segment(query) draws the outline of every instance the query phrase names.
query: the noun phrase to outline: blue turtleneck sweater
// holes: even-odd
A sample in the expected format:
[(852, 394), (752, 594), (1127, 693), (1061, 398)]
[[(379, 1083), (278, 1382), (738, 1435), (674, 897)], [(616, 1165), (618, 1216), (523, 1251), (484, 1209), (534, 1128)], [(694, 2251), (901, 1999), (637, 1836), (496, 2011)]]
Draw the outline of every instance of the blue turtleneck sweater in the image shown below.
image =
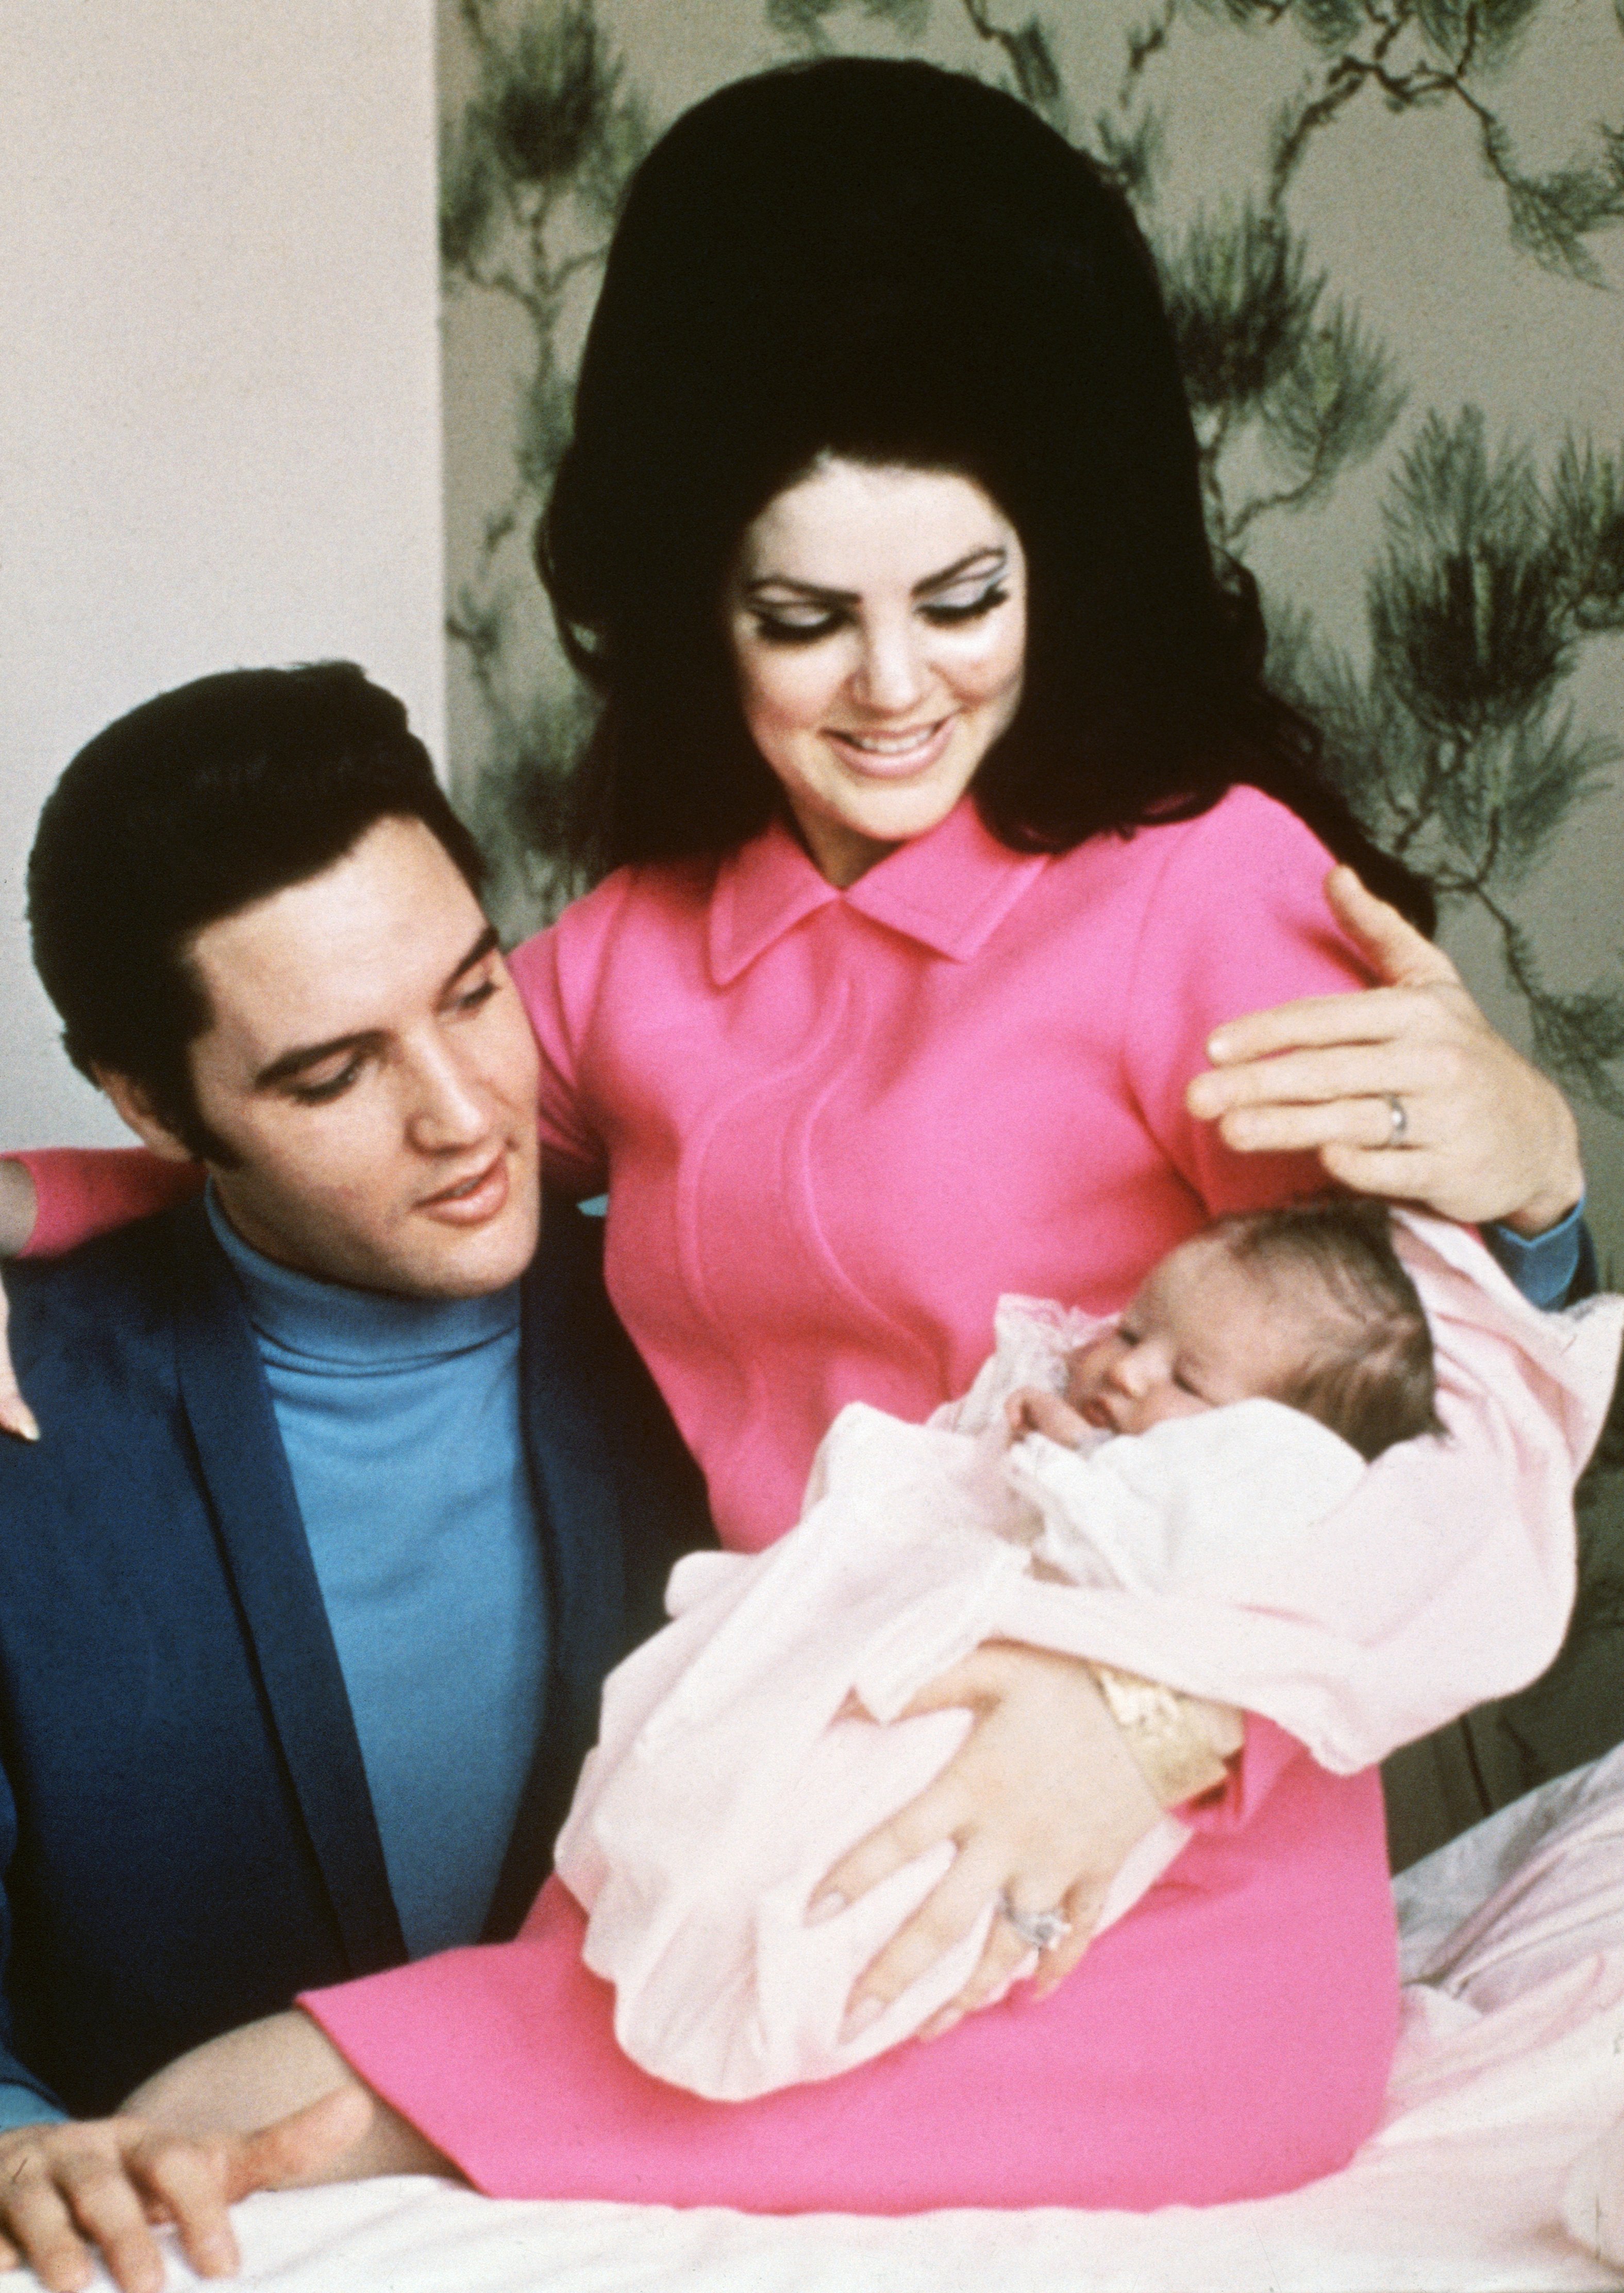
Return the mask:
[(543, 1716), (547, 1654), (546, 1590), (521, 1428), (519, 1287), (473, 1299), (420, 1300), (353, 1289), (285, 1269), (248, 1246), (228, 1224), (210, 1190), (207, 1211), (245, 1294), (354, 1718), (395, 1903), (413, 1957), (478, 1940), (503, 1861)]

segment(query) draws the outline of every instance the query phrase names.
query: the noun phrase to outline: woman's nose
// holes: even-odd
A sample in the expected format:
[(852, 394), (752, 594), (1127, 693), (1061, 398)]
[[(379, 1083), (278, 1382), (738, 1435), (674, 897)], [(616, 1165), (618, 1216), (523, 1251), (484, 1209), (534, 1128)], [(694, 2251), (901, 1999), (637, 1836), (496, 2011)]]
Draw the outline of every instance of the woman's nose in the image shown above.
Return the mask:
[(925, 690), (926, 680), (917, 634), (908, 627), (869, 631), (864, 636), (861, 656), (852, 679), (855, 694), (863, 706), (877, 712), (897, 715), (914, 706)]

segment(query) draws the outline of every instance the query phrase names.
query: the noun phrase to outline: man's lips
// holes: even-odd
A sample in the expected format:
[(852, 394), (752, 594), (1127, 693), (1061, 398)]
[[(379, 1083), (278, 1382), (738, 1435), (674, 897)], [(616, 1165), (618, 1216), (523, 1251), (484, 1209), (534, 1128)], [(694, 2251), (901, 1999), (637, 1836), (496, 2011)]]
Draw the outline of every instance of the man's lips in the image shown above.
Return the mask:
[(507, 1151), (503, 1148), (488, 1163), (432, 1195), (419, 1201), (418, 1209), (440, 1222), (460, 1226), (478, 1225), (496, 1217), (507, 1204), (511, 1186)]

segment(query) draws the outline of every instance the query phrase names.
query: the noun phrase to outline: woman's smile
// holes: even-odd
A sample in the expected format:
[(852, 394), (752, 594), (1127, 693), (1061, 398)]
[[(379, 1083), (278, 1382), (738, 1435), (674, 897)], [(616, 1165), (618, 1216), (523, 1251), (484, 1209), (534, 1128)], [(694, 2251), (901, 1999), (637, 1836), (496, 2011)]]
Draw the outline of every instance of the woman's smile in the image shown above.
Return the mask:
[(951, 732), (954, 718), (949, 716), (903, 733), (884, 734), (831, 728), (827, 737), (848, 757), (852, 769), (858, 775), (890, 782), (921, 773), (935, 763)]
[(983, 489), (958, 473), (827, 459), (773, 498), (744, 535), (724, 606), (745, 720), (757, 748), (776, 776), (812, 857), (830, 881), (848, 886), (895, 846), (934, 829), (960, 800), (990, 749), (1012, 721), (1020, 700), (1025, 646), (1025, 559), (1016, 531)]

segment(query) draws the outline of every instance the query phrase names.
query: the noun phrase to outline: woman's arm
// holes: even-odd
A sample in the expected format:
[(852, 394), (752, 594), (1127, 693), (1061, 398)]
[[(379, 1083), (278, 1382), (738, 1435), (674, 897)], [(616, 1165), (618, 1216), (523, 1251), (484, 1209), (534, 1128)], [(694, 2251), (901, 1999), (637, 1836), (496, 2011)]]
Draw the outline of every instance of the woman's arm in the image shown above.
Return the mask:
[[(19, 1256), (29, 1240), (35, 1222), (36, 1206), (33, 1179), (25, 1166), (12, 1160), (0, 1160), (0, 1258)], [(38, 1439), (38, 1424), (18, 1387), (11, 1361), (7, 1338), (9, 1308), (4, 1284), (0, 1282), (0, 1429), (28, 1441)]]

